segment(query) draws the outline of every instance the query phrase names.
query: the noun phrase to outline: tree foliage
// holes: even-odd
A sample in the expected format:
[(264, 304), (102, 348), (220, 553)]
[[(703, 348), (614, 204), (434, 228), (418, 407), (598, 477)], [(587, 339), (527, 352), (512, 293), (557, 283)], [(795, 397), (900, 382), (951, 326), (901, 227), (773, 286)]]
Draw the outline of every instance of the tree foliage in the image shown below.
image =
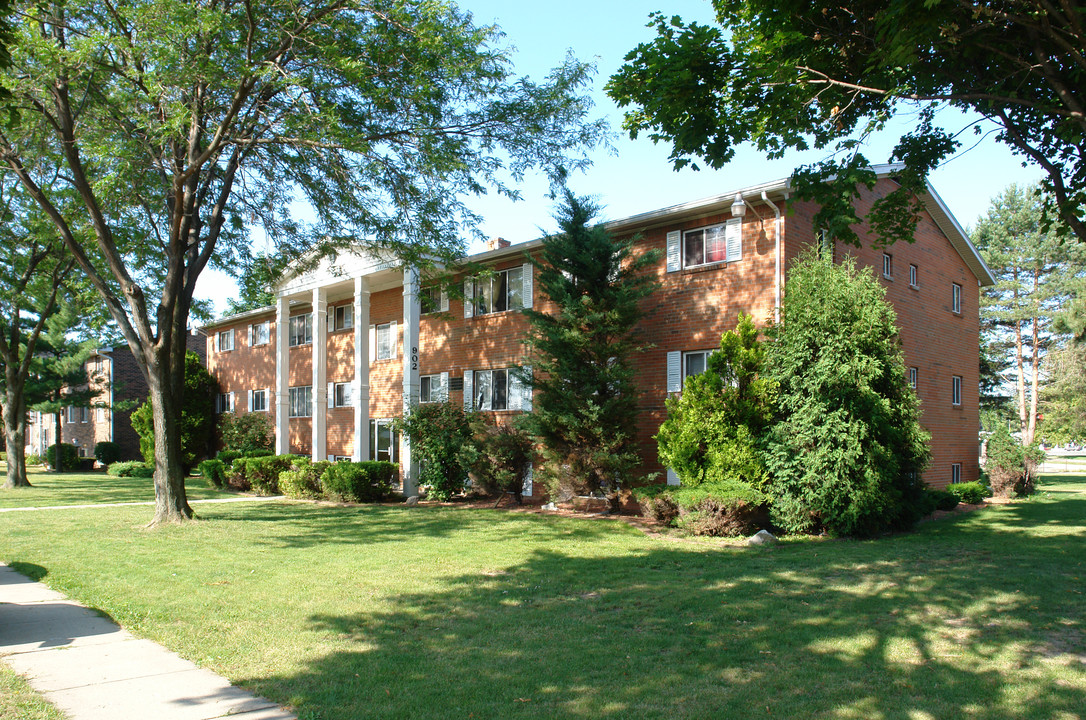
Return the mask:
[(709, 355), (706, 372), (686, 378), (681, 396), (667, 398), (667, 418), (660, 428), (657, 438), (661, 462), (675, 471), (685, 486), (744, 484), (764, 491), (767, 479), (760, 443), (772, 417), (773, 403), (772, 385), (762, 376), (765, 350), (758, 338), (758, 332), (749, 316), (740, 314), (736, 329), (722, 334), (720, 350)]
[(428, 487), (427, 496), (439, 500), (447, 500), (455, 494), (462, 491), (471, 467), (478, 455), (474, 438), (482, 421), (477, 413), (465, 412), (461, 405), (447, 402), (420, 404), (395, 424), (396, 430), (408, 434), (412, 451), (422, 462), (420, 485)]
[(1039, 425), (1039, 432), (1047, 443), (1083, 442), (1086, 438), (1086, 346), (1079, 343), (1068, 343), (1049, 352), (1044, 361), (1044, 369), (1049, 381), (1041, 388), (1040, 412), (1043, 417)]
[(272, 451), (274, 447), (274, 429), (267, 413), (261, 412), (233, 413), (222, 413), (218, 418), (218, 431), (222, 447), (226, 450), (237, 451), (245, 455), (255, 451)]
[(245, 261), (238, 276), (238, 296), (228, 300), (226, 315), (233, 315), (271, 305), (276, 301), (274, 289), (291, 259), (288, 253), (265, 253), (255, 255)]
[[(214, 411), (214, 399), (218, 389), (218, 383), (203, 364), (196, 353), (189, 351), (185, 357), (184, 390), (186, 399), (179, 426), (180, 432), (182, 459), (186, 473), (210, 453), (214, 438), (216, 418)], [(141, 453), (147, 463), (154, 463), (156, 435), (153, 421), (151, 402), (147, 400), (131, 413), (132, 427), (139, 436)]]
[(1054, 3), (1037, 0), (997, 0), (993, 2), (932, 2), (928, 0), (863, 0), (846, 3), (804, 0), (713, 0), (719, 25), (704, 25), (654, 13), (650, 23), (658, 36), (634, 49), (607, 86), (610, 96), (621, 106), (631, 106), (623, 125), (633, 137), (647, 131), (651, 140), (670, 142), (672, 162), (679, 168), (699, 158), (713, 168), (729, 162), (740, 144), (749, 143), (772, 158), (792, 149), (823, 148), (834, 157), (796, 170), (793, 180), (801, 199), (816, 200), (822, 207), (815, 220), (841, 241), (856, 243), (854, 199), (861, 185), (870, 188), (876, 179), (860, 150), (863, 140), (895, 118), (911, 118), (914, 126), (898, 140), (890, 159), (906, 166), (897, 176), (902, 188), (877, 201), (869, 219), (876, 235), (886, 241), (910, 240), (919, 209), (914, 196), (931, 170), (961, 147), (960, 134), (938, 126), (935, 115), (944, 106), (976, 112), (996, 127), (996, 139), (1046, 172), (1045, 188), (1064, 227), (1086, 243), (1086, 162), (1082, 156), (1086, 141), (1086, 10), (1077, 2)]
[(525, 310), (530, 326), (527, 342), (536, 372), (534, 379), (535, 403), (524, 427), (542, 447), (543, 465), (540, 473), (555, 498), (571, 491), (605, 492), (615, 503), (619, 483), (627, 481), (639, 462), (636, 445), (637, 388), (633, 380), (633, 356), (647, 346), (633, 332), (642, 314), (641, 301), (655, 290), (658, 284), (644, 271), (660, 259), (657, 251), (633, 255), (631, 239), (615, 239), (602, 224), (592, 224), (599, 209), (586, 198), (579, 198), (567, 189), (556, 215), (560, 231), (544, 238), (539, 259), (532, 258), (542, 296), (554, 306), (554, 310)]
[[(72, 256), (100, 295), (149, 383), (156, 440), (156, 523), (191, 517), (184, 490), (179, 432), (184, 396), (185, 334), (197, 278), (210, 263), (230, 269), (249, 252), (249, 227), (258, 223), (269, 236), (298, 249), (318, 246), (326, 253), (364, 237), (408, 262), (461, 254), (463, 229), (476, 219), (464, 206), (464, 196), (492, 189), (513, 197), (525, 171), (539, 166), (554, 174), (586, 164), (585, 149), (601, 140), (601, 125), (585, 121), (591, 105), (583, 94), (592, 68), (569, 58), (541, 83), (515, 78), (497, 27), (476, 27), (470, 16), (438, 0), (269, 0), (258, 5), (234, 0), (73, 0), (37, 2), (15, 0), (19, 23), (12, 66), (0, 76), (0, 87), (11, 94), (20, 122), (0, 129), (0, 158), (50, 219)], [(57, 199), (65, 192), (79, 198), (79, 210), (71, 210)], [(308, 204), (314, 221), (299, 221), (295, 209)], [(94, 240), (83, 242), (81, 228), (87, 228)]]
[(1038, 188), (1022, 188), (1012, 185), (992, 201), (992, 205), (972, 233), (972, 239), (997, 281), (994, 286), (983, 289), (981, 300), (982, 331), (988, 344), (998, 352), (997, 362), (1002, 368), (1014, 371), (1017, 422), (1025, 445), (1033, 444), (1042, 381), (1041, 370), (1042, 358), (1054, 339), (1053, 328), (1057, 316), (1081, 288), (1081, 281), (1086, 270), (1086, 253), (1083, 246), (1064, 242), (1054, 228), (1046, 228), (1042, 220), (1042, 198)]
[(909, 527), (923, 512), (921, 473), (928, 461), (928, 434), (919, 424), (919, 401), (908, 383), (893, 310), (885, 298), (885, 291), (867, 268), (858, 268), (850, 257), (837, 264), (807, 250), (791, 268), (780, 323), (768, 333), (774, 342), (766, 343), (767, 379), (778, 387), (777, 417), (768, 434), (766, 464), (771, 476), (774, 520), (791, 532), (827, 531), (839, 535), (871, 536), (891, 529)]

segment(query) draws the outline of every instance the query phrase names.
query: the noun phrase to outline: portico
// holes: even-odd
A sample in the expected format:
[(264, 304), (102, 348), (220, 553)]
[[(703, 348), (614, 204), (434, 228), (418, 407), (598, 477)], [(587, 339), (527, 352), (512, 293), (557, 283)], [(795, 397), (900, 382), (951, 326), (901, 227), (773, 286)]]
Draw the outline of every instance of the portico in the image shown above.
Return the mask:
[[(353, 434), (350, 458), (355, 461), (369, 460), (377, 449), (371, 447), (371, 366), (379, 357), (382, 362), (402, 357), (402, 410), (405, 415), (419, 402), (420, 315), (419, 270), (360, 251), (353, 251), (326, 258), (311, 267), (289, 274), (276, 289), (275, 380), (275, 446), (277, 455), (291, 453), (292, 419), (295, 423), (294, 445), (305, 445), (305, 419), (308, 414), (310, 455), (314, 461), (337, 458), (330, 452), (328, 414), (337, 409), (353, 409)], [(374, 294), (402, 287), (403, 308), (400, 322), (385, 323), (379, 328), (371, 322), (371, 298)], [(413, 457), (407, 436), (401, 437), (397, 455), (405, 496), (417, 493), (419, 472), (418, 461)], [(339, 351), (337, 367), (353, 364), (353, 376), (349, 383), (339, 382), (346, 378), (329, 378), (328, 354)], [(333, 334), (339, 337), (330, 345), (329, 338)]]

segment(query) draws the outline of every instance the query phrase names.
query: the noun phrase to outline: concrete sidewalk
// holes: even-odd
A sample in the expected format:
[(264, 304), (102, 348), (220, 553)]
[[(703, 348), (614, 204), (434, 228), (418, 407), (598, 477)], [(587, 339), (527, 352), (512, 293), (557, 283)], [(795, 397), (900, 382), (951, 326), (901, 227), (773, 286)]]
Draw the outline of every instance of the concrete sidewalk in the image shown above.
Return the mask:
[(295, 720), (295, 716), (266, 700), (231, 685), (226, 679), (201, 668), (152, 642), (135, 638), (110, 620), (0, 563), (0, 658), (73, 720), (208, 720), (228, 716), (237, 720)]

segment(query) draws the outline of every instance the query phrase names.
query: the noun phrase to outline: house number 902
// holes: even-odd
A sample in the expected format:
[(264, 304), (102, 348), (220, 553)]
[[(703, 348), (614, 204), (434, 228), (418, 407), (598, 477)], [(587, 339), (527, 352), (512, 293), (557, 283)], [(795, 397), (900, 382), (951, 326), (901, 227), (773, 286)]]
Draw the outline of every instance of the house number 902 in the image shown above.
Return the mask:
[(419, 365), (418, 361), (419, 359), (419, 354), (418, 347), (411, 347), (411, 370), (419, 370)]

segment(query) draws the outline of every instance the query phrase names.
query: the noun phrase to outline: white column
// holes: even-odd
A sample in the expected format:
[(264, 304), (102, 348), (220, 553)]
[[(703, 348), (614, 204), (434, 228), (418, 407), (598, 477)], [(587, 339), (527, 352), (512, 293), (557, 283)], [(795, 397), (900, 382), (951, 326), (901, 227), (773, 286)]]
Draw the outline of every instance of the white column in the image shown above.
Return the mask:
[[(404, 305), (403, 328), (403, 412), (405, 417), (418, 405), (420, 392), (419, 366), (420, 350), (419, 343), (420, 327), (419, 273), (416, 268), (406, 267), (404, 271), (403, 296)], [(406, 433), (401, 439), (400, 463), (403, 480), (403, 495), (409, 496), (417, 493), (419, 473), (419, 462), (412, 454)]]
[(276, 453), (281, 455), (290, 453), (289, 412), (289, 354), (288, 339), (289, 317), (289, 299), (285, 297), (278, 297), (277, 302), (275, 347), (276, 368), (275, 397), (276, 409), (275, 432), (275, 443)]
[(327, 306), (326, 289), (322, 287), (313, 289), (312, 300), (313, 326), (312, 361), (312, 441), (311, 456), (314, 462), (327, 459), (327, 388), (326, 384), (327, 352)]
[(369, 376), (370, 372), (369, 355), (370, 295), (367, 281), (361, 277), (355, 277), (354, 309), (354, 361), (355, 365), (354, 392), (354, 426), (355, 430), (353, 460), (357, 462), (368, 460), (370, 451), (369, 414)]

